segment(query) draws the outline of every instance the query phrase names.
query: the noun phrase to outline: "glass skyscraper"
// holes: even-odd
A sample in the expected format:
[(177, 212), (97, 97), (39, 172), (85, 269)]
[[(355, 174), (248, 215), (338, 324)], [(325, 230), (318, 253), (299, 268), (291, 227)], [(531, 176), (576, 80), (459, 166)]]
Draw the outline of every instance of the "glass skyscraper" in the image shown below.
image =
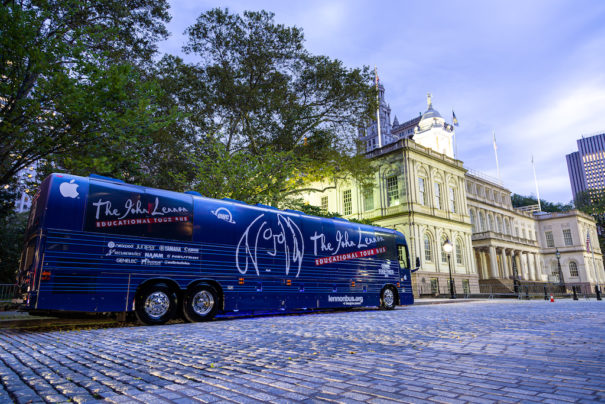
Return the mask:
[(605, 190), (605, 133), (583, 138), (577, 140), (578, 150), (566, 156), (569, 175), (574, 199), (579, 192), (594, 190)]

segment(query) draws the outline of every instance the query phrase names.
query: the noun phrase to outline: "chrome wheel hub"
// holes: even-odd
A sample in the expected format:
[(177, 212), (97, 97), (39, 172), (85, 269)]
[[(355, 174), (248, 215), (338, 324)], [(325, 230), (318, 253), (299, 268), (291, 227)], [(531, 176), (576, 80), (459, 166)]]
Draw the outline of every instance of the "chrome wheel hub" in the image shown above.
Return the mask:
[(193, 298), (192, 303), (192, 308), (195, 313), (201, 316), (204, 316), (211, 312), (214, 306), (214, 299), (213, 294), (206, 290), (202, 290), (196, 294)]
[(392, 290), (390, 289), (385, 289), (385, 291), (383, 293), (383, 301), (385, 306), (388, 307), (392, 307), (394, 304), (394, 295)]
[(144, 304), (144, 309), (146, 314), (150, 317), (154, 319), (158, 319), (165, 315), (168, 311), (170, 306), (170, 300), (167, 294), (160, 291), (156, 291), (148, 296)]

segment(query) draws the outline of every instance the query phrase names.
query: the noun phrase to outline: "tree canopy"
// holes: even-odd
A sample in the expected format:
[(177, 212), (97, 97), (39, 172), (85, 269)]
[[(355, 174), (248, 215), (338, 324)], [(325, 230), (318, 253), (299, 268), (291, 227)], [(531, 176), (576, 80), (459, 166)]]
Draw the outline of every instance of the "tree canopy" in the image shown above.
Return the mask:
[(168, 35), (164, 24), (169, 20), (166, 0), (61, 0), (51, 1), (15, 0), (1, 3), (0, 15), (0, 187), (7, 189), (15, 186), (16, 173), (36, 161), (49, 162), (75, 173), (91, 170), (127, 177), (137, 170), (138, 152), (148, 141), (145, 135), (166, 123), (166, 116), (157, 113), (156, 102), (158, 87), (144, 77), (145, 68), (151, 64), (157, 41)]
[[(562, 212), (572, 210), (574, 206), (570, 203), (565, 204), (560, 202), (554, 203), (550, 202), (540, 199), (542, 211), (547, 212)], [(524, 196), (514, 193), (511, 197), (512, 206), (516, 208), (524, 206), (533, 205), (537, 205), (538, 201), (536, 197), (532, 196)]]
[(189, 89), (197, 101), (197, 110), (191, 112), (206, 119), (193, 122), (201, 136), (198, 140), (191, 158), (194, 170), (194, 187), (203, 194), (237, 197), (245, 201), (261, 201), (276, 204), (303, 184), (322, 179), (333, 179), (348, 175), (359, 176), (364, 173), (364, 160), (354, 156), (356, 130), (369, 116), (375, 98), (369, 68), (347, 69), (340, 61), (310, 54), (304, 47), (304, 38), (301, 29), (275, 24), (272, 13), (264, 11), (234, 14), (222, 9), (213, 9), (199, 16), (195, 24), (187, 29), (189, 39), (185, 51), (199, 57), (193, 73), (198, 85)]

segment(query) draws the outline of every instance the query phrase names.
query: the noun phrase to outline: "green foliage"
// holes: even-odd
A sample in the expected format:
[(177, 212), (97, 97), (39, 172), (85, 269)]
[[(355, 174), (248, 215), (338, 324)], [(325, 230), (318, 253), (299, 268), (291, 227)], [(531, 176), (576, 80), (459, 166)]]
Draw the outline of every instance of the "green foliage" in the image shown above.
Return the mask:
[(0, 218), (0, 240), (2, 240), (2, 248), (0, 248), (0, 283), (16, 283), (16, 274), (18, 270), (18, 266), (21, 252), (23, 248), (23, 239), (28, 217), (26, 213), (16, 214), (13, 213)]
[(59, 0), (42, 2), (23, 0), (2, 3), (0, 11), (0, 92), (3, 98), (0, 110), (0, 187), (15, 187), (14, 179), (17, 172), (36, 161), (46, 160), (74, 173), (94, 172), (133, 179), (139, 171), (140, 150), (150, 146), (145, 134), (167, 123), (156, 107), (157, 89), (153, 82), (144, 79), (143, 70), (150, 65), (156, 41), (167, 36), (164, 22), (169, 20), (166, 0), (135, 0), (113, 1)]
[(576, 196), (574, 201), (576, 208), (590, 215), (597, 216), (601, 217), (601, 216), (605, 215), (605, 189), (596, 189), (594, 190), (579, 192)]
[[(195, 154), (193, 175), (196, 189), (205, 195), (228, 194), (250, 202), (261, 200), (276, 205), (303, 184), (325, 179), (333, 180), (350, 176), (361, 176), (368, 172), (369, 162), (362, 158), (355, 158), (352, 146), (357, 129), (370, 115), (375, 96), (369, 69), (346, 69), (339, 60), (309, 54), (303, 46), (304, 38), (301, 29), (275, 24), (272, 12), (246, 12), (241, 16), (218, 8), (199, 15), (196, 23), (187, 30), (189, 41), (184, 50), (200, 57), (198, 63), (187, 71), (186, 80), (193, 84), (182, 83), (187, 90), (190, 103), (189, 118), (181, 126), (189, 125), (201, 135), (193, 149)], [(172, 65), (178, 65), (179, 61), (171, 60)], [(177, 98), (185, 99), (180, 91)], [(245, 181), (247, 168), (250, 172)], [(192, 174), (184, 172), (185, 177)]]
[[(564, 204), (560, 202), (554, 203), (550, 202), (540, 199), (542, 211), (547, 212), (561, 212), (568, 211), (573, 209), (573, 205), (570, 203)], [(512, 194), (511, 198), (512, 204), (515, 208), (524, 206), (533, 205), (537, 205), (538, 201), (536, 197), (530, 196), (524, 196), (516, 194)]]

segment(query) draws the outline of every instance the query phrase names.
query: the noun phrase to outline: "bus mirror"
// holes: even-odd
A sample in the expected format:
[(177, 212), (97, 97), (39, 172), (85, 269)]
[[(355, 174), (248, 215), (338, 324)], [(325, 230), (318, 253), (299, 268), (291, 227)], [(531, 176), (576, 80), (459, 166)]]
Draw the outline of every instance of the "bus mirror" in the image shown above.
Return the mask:
[(418, 257), (416, 257), (415, 266), (415, 268), (411, 270), (411, 272), (415, 272), (419, 270), (420, 268), (420, 258)]

